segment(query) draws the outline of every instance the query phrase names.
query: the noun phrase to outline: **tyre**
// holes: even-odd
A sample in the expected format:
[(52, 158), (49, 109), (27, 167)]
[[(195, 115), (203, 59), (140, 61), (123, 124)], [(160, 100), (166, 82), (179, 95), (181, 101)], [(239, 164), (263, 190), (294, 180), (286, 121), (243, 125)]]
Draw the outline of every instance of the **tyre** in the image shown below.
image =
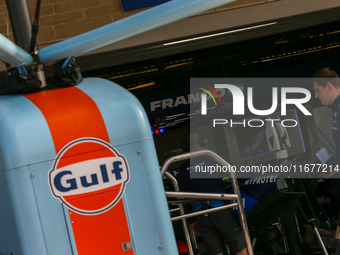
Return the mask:
[(304, 253), (302, 249), (302, 241), (298, 225), (297, 224), (295, 215), (287, 215), (289, 216), (285, 216), (282, 218), (283, 222), (282, 222), (284, 227), (285, 233), (286, 238), (289, 249), (291, 255), (303, 255)]

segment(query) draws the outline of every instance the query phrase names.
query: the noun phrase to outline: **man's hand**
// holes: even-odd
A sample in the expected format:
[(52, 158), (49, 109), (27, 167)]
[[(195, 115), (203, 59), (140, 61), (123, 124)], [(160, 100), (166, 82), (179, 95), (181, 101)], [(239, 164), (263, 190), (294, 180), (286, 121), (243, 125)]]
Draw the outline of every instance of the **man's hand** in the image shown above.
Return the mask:
[(197, 222), (193, 222), (195, 223), (191, 223), (191, 227), (192, 227), (194, 233), (196, 234), (200, 234), (201, 233)]

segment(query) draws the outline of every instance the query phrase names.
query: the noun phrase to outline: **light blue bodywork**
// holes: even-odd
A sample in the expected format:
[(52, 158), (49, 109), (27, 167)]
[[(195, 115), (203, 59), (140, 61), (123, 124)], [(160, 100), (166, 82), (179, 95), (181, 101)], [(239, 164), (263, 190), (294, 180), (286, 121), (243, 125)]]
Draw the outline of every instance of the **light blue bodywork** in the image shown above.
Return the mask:
[[(0, 252), (18, 255), (78, 255), (67, 209), (57, 199), (53, 198), (48, 185), (47, 174), (51, 167), (56, 154), (50, 132), (44, 117), (38, 108), (22, 95), (0, 96)], [(122, 154), (126, 157), (130, 168), (131, 178), (126, 188), (123, 198), (135, 254), (144, 255), (160, 254), (169, 255), (178, 254), (159, 168), (154, 144), (147, 117), (139, 101), (130, 93), (118, 85), (109, 81), (95, 78), (89, 78), (80, 83), (77, 87), (91, 97), (97, 105), (102, 115), (109, 135), (110, 143)]]
[(12, 64), (17, 67), (25, 65), (30, 65), (33, 63), (33, 59), (31, 55), (22, 49), (7, 38), (0, 34), (0, 58), (1, 58)]

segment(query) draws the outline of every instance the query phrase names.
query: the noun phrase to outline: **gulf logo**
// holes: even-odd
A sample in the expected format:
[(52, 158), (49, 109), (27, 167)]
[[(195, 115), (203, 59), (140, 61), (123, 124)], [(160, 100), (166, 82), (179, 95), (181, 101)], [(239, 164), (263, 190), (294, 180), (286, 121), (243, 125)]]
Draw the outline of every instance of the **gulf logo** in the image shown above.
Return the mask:
[(51, 193), (55, 198), (60, 200), (63, 204), (71, 210), (80, 214), (90, 215), (94, 215), (106, 212), (116, 205), (122, 196), (130, 177), (129, 168), (124, 155), (119, 154), (115, 148), (105, 141), (95, 138), (83, 138), (72, 141), (60, 150), (53, 163), (52, 169), (48, 171), (48, 181)]

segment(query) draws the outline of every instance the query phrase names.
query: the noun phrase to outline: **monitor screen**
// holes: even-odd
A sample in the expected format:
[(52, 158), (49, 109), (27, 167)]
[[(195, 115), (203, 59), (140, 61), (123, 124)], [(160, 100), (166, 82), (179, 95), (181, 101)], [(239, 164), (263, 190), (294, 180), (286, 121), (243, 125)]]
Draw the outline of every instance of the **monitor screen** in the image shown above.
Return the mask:
[[(233, 125), (228, 124), (224, 125), (224, 130), (228, 148), (231, 164), (238, 164), (251, 165), (276, 160), (276, 151), (270, 151), (267, 139), (267, 134), (266, 127), (269, 119), (281, 119), (281, 121), (277, 121), (287, 132), (289, 140), (288, 143), (288, 154), (290, 158), (306, 152), (304, 141), (302, 134), (297, 112), (295, 109), (287, 110), (286, 116), (282, 116), (279, 112), (266, 116), (262, 116), (245, 120), (246, 125), (239, 124)], [(287, 120), (295, 120), (295, 122), (290, 121), (289, 125)], [(238, 123), (242, 123), (242, 121), (238, 121)], [(270, 120), (270, 124), (274, 123)], [(283, 125), (282, 125), (282, 121), (284, 121)]]

